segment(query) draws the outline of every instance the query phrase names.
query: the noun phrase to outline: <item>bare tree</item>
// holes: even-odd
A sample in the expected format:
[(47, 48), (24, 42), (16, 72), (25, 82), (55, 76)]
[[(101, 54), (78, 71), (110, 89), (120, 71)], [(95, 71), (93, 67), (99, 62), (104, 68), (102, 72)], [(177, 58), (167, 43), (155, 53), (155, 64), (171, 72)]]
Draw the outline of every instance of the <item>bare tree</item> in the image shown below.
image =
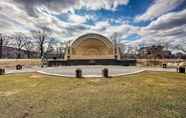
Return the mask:
[(32, 38), (30, 37), (26, 37), (25, 44), (24, 48), (25, 48), (27, 56), (27, 58), (31, 58), (32, 52), (34, 48), (34, 44)]
[(111, 37), (111, 39), (117, 43), (121, 43), (123, 39), (121, 37), (123, 36), (119, 33), (115, 32)]
[(17, 49), (17, 58), (21, 58), (21, 52), (24, 47), (26, 43), (26, 39), (24, 34), (22, 33), (16, 33), (15, 38), (15, 44), (14, 44)]
[(38, 32), (33, 32), (33, 36), (35, 40), (35, 43), (38, 45), (40, 56), (41, 59), (44, 55), (45, 54), (47, 55), (55, 50), (55, 47), (57, 43), (56, 39), (52, 38), (48, 36), (51, 32), (48, 32), (47, 30), (43, 30)]
[(53, 38), (49, 38), (47, 42), (46, 43), (46, 48), (45, 53), (49, 53), (53, 52), (55, 47), (57, 47), (56, 44), (57, 46), (57, 41)]
[(118, 58), (117, 55), (117, 54), (121, 52), (121, 53), (125, 53), (123, 51), (125, 50), (120, 48), (124, 47), (122, 46), (122, 42), (120, 41), (122, 41), (121, 34), (120, 34), (116, 32), (111, 36), (111, 40), (112, 39), (114, 46), (114, 51), (115, 55), (114, 53), (116, 60)]
[(0, 33), (0, 58), (3, 58), (3, 47), (8, 46), (10, 42), (9, 37), (10, 39), (10, 37), (4, 34)]
[(182, 44), (183, 45), (179, 45), (178, 48), (179, 49), (185, 53), (186, 53), (186, 39), (183, 39)]
[(47, 35), (47, 31), (46, 33), (43, 29), (43, 31), (40, 31), (36, 32), (38, 31), (33, 31), (33, 33), (32, 33), (36, 43), (37, 43), (39, 49), (40, 57), (41, 59), (44, 55), (44, 51), (45, 47), (44, 47), (47, 42), (48, 38)]
[(3, 37), (1, 33), (0, 36), (0, 58), (2, 58), (2, 57), (3, 53), (2, 55), (3, 49)]

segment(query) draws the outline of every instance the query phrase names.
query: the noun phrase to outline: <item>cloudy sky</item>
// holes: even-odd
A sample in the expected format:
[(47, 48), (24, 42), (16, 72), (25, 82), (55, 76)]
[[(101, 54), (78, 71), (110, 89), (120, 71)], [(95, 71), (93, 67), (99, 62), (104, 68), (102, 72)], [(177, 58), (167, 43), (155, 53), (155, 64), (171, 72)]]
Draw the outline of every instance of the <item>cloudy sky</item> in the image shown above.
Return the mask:
[(167, 42), (176, 45), (180, 45), (184, 46), (182, 42), (185, 41), (186, 43), (186, 0), (0, 0), (0, 32), (4, 33), (23, 32), (29, 32), (33, 30), (39, 30), (44, 28), (52, 32), (52, 36), (62, 41), (74, 39), (83, 34), (95, 32), (96, 33), (100, 33), (110, 38), (115, 32), (119, 35), (122, 42), (134, 45), (150, 45), (154, 43)]

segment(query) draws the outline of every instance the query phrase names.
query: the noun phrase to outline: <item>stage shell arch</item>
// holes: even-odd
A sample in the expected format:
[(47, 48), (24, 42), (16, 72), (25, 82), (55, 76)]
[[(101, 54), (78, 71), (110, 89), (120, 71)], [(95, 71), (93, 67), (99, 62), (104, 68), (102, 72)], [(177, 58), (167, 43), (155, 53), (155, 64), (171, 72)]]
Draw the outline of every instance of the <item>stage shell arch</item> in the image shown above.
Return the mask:
[(102, 35), (93, 33), (89, 33), (91, 34), (86, 34), (82, 36), (81, 36), (75, 40), (70, 43), (67, 50), (65, 58), (67, 60), (81, 60), (86, 59), (84, 60), (91, 59), (119, 59), (120, 55), (118, 52), (118, 48), (114, 45), (112, 41), (106, 37)]

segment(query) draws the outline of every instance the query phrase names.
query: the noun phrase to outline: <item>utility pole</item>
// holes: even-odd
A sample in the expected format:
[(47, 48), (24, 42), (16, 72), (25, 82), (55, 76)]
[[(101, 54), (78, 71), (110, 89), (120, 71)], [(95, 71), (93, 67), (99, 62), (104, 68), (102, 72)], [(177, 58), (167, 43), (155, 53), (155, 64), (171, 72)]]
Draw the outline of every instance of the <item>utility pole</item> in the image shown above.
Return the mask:
[(71, 56), (71, 49), (70, 45), (71, 41), (69, 41), (68, 44), (67, 51), (68, 55), (67, 56), (67, 60), (70, 60)]

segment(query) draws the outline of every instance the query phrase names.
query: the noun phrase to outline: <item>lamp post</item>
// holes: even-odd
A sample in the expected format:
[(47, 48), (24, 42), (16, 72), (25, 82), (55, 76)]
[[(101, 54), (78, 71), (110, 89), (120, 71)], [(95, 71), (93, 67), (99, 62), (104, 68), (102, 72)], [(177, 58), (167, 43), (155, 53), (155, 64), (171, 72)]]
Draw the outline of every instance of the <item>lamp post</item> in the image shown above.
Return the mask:
[(116, 61), (118, 58), (118, 49), (117, 44), (118, 38), (118, 34), (115, 32), (111, 38), (113, 40), (114, 50), (114, 57)]
[(114, 49), (115, 47), (114, 51), (115, 59), (117, 60), (118, 57), (117, 52), (117, 42), (115, 38), (114, 40)]

